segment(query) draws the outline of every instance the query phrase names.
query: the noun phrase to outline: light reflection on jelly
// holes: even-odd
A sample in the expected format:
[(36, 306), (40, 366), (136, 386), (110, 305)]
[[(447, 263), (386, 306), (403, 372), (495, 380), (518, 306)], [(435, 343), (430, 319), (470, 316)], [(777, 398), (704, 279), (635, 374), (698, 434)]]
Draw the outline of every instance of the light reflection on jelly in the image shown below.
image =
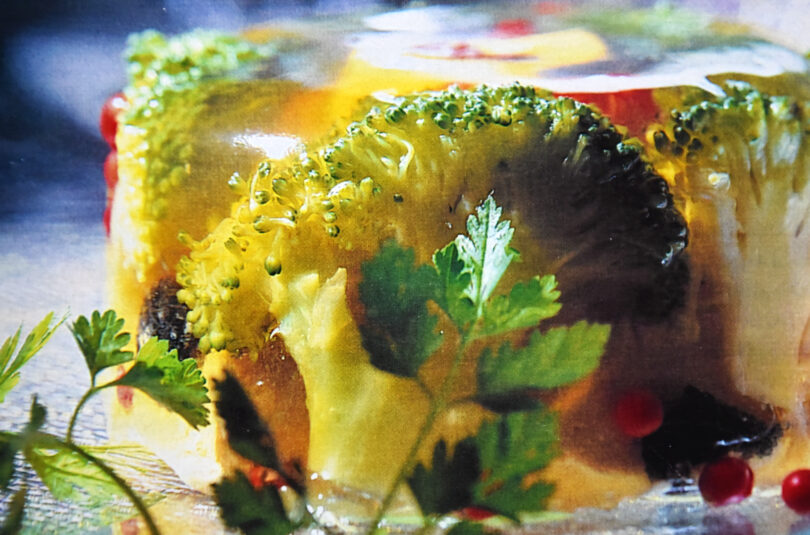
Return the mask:
[(251, 148), (261, 150), (267, 158), (274, 159), (281, 159), (287, 155), (298, 145), (303, 141), (299, 137), (280, 134), (256, 133), (246, 133), (238, 135), (233, 138), (233, 142), (234, 146)]

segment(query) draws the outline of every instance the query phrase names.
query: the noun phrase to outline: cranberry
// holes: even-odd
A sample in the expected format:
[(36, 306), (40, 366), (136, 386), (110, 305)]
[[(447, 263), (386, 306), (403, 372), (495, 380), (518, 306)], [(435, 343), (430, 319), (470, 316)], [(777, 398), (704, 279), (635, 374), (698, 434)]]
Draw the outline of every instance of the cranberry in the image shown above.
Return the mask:
[(109, 153), (104, 162), (103, 171), (104, 177), (108, 188), (108, 192), (112, 192), (117, 184), (118, 178), (118, 172), (117, 151), (112, 149)]
[(656, 431), (663, 422), (663, 407), (659, 398), (646, 389), (634, 389), (626, 392), (619, 398), (614, 408), (613, 415), (617, 426), (625, 435), (635, 438), (642, 438)]
[(782, 486), (782, 498), (786, 505), (798, 513), (803, 514), (810, 513), (810, 469), (799, 469), (792, 472), (783, 479)]
[(99, 128), (102, 136), (111, 148), (116, 148), (115, 139), (117, 128), (117, 119), (118, 115), (126, 106), (126, 100), (123, 94), (119, 92), (113, 95), (106, 100), (102, 107), (99, 122)]
[(713, 505), (718, 506), (740, 503), (752, 493), (754, 476), (751, 468), (744, 460), (734, 457), (725, 457), (705, 465), (699, 477), (698, 486), (704, 500)]

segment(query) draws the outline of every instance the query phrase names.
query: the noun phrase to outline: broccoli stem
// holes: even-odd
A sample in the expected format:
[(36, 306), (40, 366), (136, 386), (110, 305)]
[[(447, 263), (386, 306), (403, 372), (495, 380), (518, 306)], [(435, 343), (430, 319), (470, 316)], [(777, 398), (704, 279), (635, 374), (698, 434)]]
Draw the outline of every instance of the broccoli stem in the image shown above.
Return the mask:
[(458, 378), (467, 348), (473, 339), (472, 333), (467, 332), (464, 336), (455, 355), (451, 366), (436, 396), (432, 397), (429, 410), (416, 438), (412, 445), (391, 486), (386, 494), (368, 531), (368, 535), (372, 535), (379, 528), (385, 514), (391, 505), (399, 488), (411, 474), (418, 460), (418, 456), (424, 442), (432, 430), (435, 423), (448, 404), (448, 400)]

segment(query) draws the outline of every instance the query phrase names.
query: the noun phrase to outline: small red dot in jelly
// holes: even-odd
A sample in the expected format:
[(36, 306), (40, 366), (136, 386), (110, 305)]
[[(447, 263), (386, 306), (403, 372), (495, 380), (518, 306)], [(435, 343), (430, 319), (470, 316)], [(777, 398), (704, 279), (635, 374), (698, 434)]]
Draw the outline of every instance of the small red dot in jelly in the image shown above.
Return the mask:
[(494, 35), (501, 37), (515, 37), (529, 35), (534, 33), (534, 27), (532, 23), (525, 19), (509, 19), (499, 21), (494, 28)]
[(105, 160), (103, 168), (103, 172), (108, 191), (109, 194), (114, 190), (118, 180), (118, 172), (117, 151), (115, 150), (111, 150)]
[(126, 409), (131, 409), (133, 402), (133, 389), (128, 386), (117, 386), (116, 391), (118, 402)]
[(561, 14), (571, 10), (571, 6), (564, 2), (552, 0), (545, 1), (541, 1), (536, 3), (534, 8), (535, 12), (541, 15), (550, 15)]
[(268, 485), (272, 485), (278, 489), (284, 487), (286, 483), (283, 477), (276, 471), (262, 466), (253, 464), (247, 474), (248, 480), (255, 490), (260, 490)]
[(469, 506), (462, 509), (461, 512), (462, 516), (467, 520), (476, 522), (485, 520), (495, 515), (493, 512), (485, 508), (473, 506)]
[(111, 218), (112, 200), (112, 196), (108, 195), (102, 219), (106, 234), (108, 236), (110, 235), (111, 227)]
[(810, 469), (799, 469), (790, 473), (782, 482), (782, 498), (786, 505), (798, 513), (803, 514), (810, 513)]
[(113, 95), (106, 100), (102, 107), (99, 122), (99, 129), (102, 136), (111, 148), (116, 148), (115, 139), (117, 128), (117, 121), (118, 115), (126, 106), (126, 100), (123, 94), (119, 92)]
[(659, 398), (646, 389), (634, 389), (623, 393), (616, 403), (613, 413), (614, 420), (617, 426), (625, 435), (635, 438), (645, 437), (658, 429), (663, 421), (663, 407)]
[(138, 535), (140, 532), (140, 524), (138, 518), (131, 518), (120, 522), (119, 527), (122, 535)]
[(730, 505), (741, 502), (751, 494), (753, 487), (754, 475), (750, 467), (744, 460), (733, 457), (725, 457), (705, 465), (698, 480), (698, 487), (705, 501), (716, 506)]

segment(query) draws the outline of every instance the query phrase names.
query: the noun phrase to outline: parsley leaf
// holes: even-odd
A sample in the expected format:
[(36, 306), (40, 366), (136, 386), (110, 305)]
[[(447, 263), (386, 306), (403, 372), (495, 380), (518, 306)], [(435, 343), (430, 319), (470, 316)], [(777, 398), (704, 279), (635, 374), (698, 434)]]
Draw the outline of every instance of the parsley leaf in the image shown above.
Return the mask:
[(432, 258), (439, 277), (441, 289), (437, 296), (437, 303), (448, 315), (452, 319), (459, 329), (466, 329), (476, 318), (477, 310), (468, 292), (472, 279), (470, 271), (460, 257), (458, 248), (454, 242), (436, 252)]
[(535, 326), (543, 320), (555, 316), (561, 308), (561, 304), (557, 302), (560, 292), (556, 289), (557, 281), (553, 275), (546, 275), (541, 278), (535, 276), (527, 282), (515, 284), (508, 295), (497, 295), (485, 305), (484, 314), (484, 323), (481, 331), (481, 335), (492, 335)]
[(18, 449), (11, 437), (0, 436), (0, 488), (7, 490), (14, 473), (14, 462)]
[(507, 344), (501, 345), (495, 357), (490, 350), (484, 351), (479, 361), (478, 373), (478, 392), (481, 397), (495, 396), (517, 390), (543, 388), (553, 388), (568, 384), (581, 378), (592, 372), (598, 365), (610, 332), (609, 325), (591, 324), (581, 321), (569, 327), (555, 327), (544, 333), (539, 331), (533, 332), (526, 346), (515, 348)]
[(468, 236), (459, 235), (449, 247), (455, 246), (458, 250), (458, 256), (465, 265), (471, 277), (466, 293), (477, 309), (480, 317), (485, 303), (489, 298), (511, 261), (518, 257), (518, 253), (509, 246), (514, 230), (508, 221), (500, 221), (502, 210), (495, 203), (491, 195), (477, 208), (476, 213), (469, 216), (467, 222)]
[(7, 515), (0, 528), (0, 535), (15, 535), (21, 532), (24, 518), (24, 513), (27, 491), (27, 485), (23, 484), (19, 490), (14, 494), (8, 506)]
[(116, 497), (125, 496), (120, 488), (103, 470), (83, 456), (54, 440), (45, 447), (30, 447), (26, 449), (25, 457), (55, 498), (62, 500), (68, 500), (93, 506), (108, 502)]
[(483, 501), (477, 503), (485, 504), (490, 509), (505, 517), (516, 521), (520, 512), (545, 510), (547, 501), (554, 491), (554, 487), (551, 483), (538, 482), (526, 488), (523, 477), (514, 477), (502, 482), (499, 487), (484, 497)]
[(216, 499), (223, 520), (227, 526), (241, 530), (246, 535), (287, 535), (293, 532), (298, 526), (289, 520), (278, 490), (272, 484), (257, 490), (253, 488), (247, 478), (241, 473), (237, 473), (234, 477), (225, 479), (213, 486)]
[(37, 397), (35, 395), (31, 404), (29, 416), (29, 421), (21, 432), (17, 433), (4, 432), (0, 434), (0, 488), (7, 489), (15, 472), (15, 466), (14, 461), (17, 453), (27, 448), (33, 434), (35, 433), (44, 425), (46, 417), (46, 410), (44, 406), (38, 403)]
[(454, 525), (447, 531), (447, 535), (481, 535), (485, 534), (484, 527), (481, 523), (470, 522), (464, 521), (465, 522), (460, 522)]
[(558, 426), (555, 415), (544, 408), (533, 411), (512, 413), (484, 423), (475, 438), (478, 449), (483, 477), (473, 488), (473, 503), (514, 519), (518, 512), (541, 509), (551, 489), (548, 485), (541, 482), (524, 489), (523, 480), (525, 475), (544, 468), (557, 453)]
[(224, 422), (229, 445), (235, 452), (251, 461), (268, 468), (281, 472), (281, 467), (276, 452), (276, 446), (273, 437), (240, 384), (231, 374), (226, 372), (225, 380), (214, 382), (219, 397), (216, 402), (217, 413), (221, 416)]
[(472, 439), (466, 439), (455, 446), (452, 456), (448, 456), (447, 445), (443, 440), (436, 444), (433, 454), (432, 465), (428, 468), (421, 464), (417, 465), (408, 480), (409, 485), (421, 509), (423, 514), (446, 514), (460, 509), (471, 504), (471, 489), (480, 474), (477, 449)]
[(101, 314), (97, 311), (93, 312), (89, 321), (85, 316), (80, 316), (74, 323), (71, 330), (76, 341), (84, 357), (92, 378), (94, 378), (100, 370), (130, 361), (133, 357), (131, 352), (121, 350), (130, 342), (130, 334), (121, 332), (124, 325), (124, 320), (117, 317), (115, 311), (109, 310)]
[(125, 375), (103, 386), (129, 386), (140, 390), (164, 406), (180, 415), (194, 428), (207, 425), (209, 412), (205, 405), (209, 400), (204, 378), (194, 359), (179, 360), (175, 349), (169, 350), (168, 341), (152, 337), (139, 350), (133, 365)]
[(370, 354), (371, 363), (377, 368), (399, 376), (415, 377), (418, 369), (441, 344), (442, 338), (435, 330), (438, 318), (428, 311), (427, 302), (435, 298), (438, 286), (436, 271), (430, 266), (414, 266), (414, 250), (402, 248), (391, 240), (384, 244), (380, 252), (362, 266), (363, 277), (359, 285), (360, 298), (365, 306), (367, 322), (359, 326), (364, 347)]
[[(21, 333), (21, 326), (13, 336), (7, 338), (0, 348), (0, 404), (9, 392), (20, 380), (20, 368), (27, 362), (44, 346), (60, 325), (64, 322), (65, 317), (51, 325), (53, 318), (53, 313), (49, 313), (28, 335), (18, 350), (17, 349)], [(16, 356), (11, 360), (16, 349)]]

